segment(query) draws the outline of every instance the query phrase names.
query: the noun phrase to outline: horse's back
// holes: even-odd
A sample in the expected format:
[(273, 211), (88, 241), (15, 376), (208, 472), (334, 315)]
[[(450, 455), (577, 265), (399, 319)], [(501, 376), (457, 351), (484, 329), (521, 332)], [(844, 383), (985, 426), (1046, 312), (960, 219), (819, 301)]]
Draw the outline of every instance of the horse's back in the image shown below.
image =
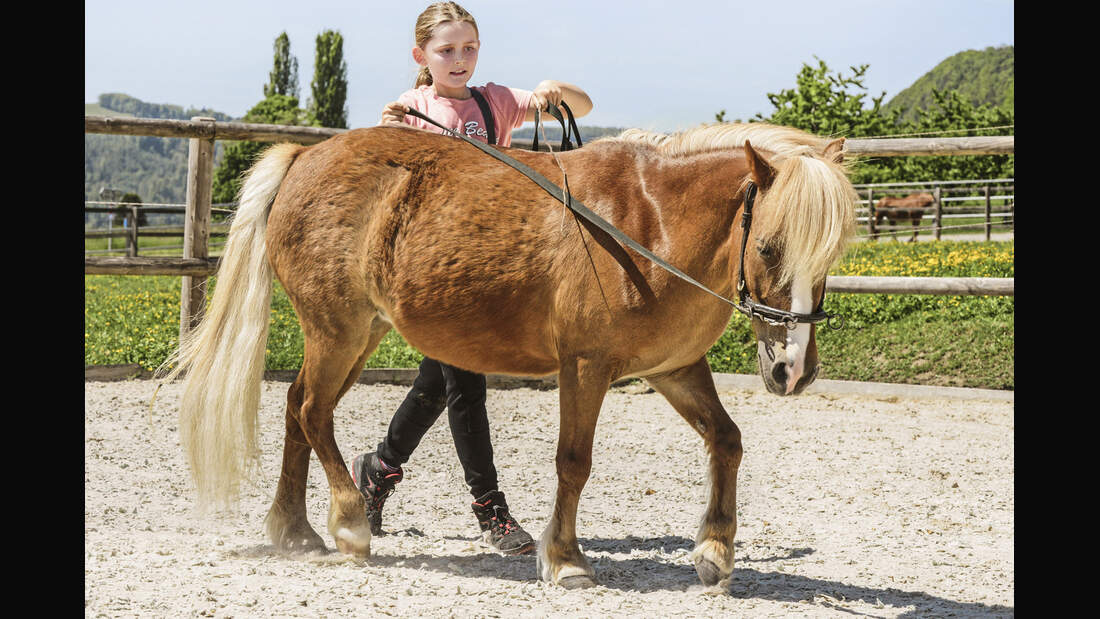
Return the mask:
[[(377, 311), (422, 353), (444, 360), (463, 349), (468, 359), (484, 360), (498, 372), (507, 364), (519, 364), (518, 373), (547, 374), (556, 371), (548, 320), (555, 293), (554, 253), (545, 240), (553, 211), (550, 198), (512, 170), (457, 139), (413, 129), (380, 127), (350, 131), (303, 151), (288, 172), (269, 218), (268, 248), (276, 273), (301, 316), (340, 311), (352, 316)], [(502, 356), (516, 356), (517, 349), (526, 361), (498, 360)]]

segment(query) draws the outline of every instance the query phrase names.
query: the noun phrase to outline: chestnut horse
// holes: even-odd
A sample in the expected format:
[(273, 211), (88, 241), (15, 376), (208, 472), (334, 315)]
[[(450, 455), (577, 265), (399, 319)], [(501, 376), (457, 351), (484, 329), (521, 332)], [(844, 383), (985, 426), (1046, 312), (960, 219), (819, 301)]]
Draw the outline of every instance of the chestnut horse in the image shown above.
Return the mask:
[[(917, 238), (918, 228), (922, 220), (926, 208), (934, 202), (934, 197), (928, 193), (912, 193), (903, 198), (885, 197), (879, 200), (875, 210), (875, 219), (876, 225), (880, 225), (885, 218), (893, 227), (908, 221), (912, 223), (913, 229), (913, 235), (909, 242), (915, 242)], [(896, 240), (896, 230), (893, 236)]]
[[(325, 549), (324, 542), (307, 521), (306, 482), (311, 449), (323, 465), (331, 492), (327, 530), (341, 552), (369, 558), (371, 537), (363, 500), (334, 441), (333, 410), (391, 327), (425, 355), (474, 372), (558, 377), (560, 404), (556, 501), (537, 550), (538, 577), (567, 587), (592, 586), (596, 575), (577, 544), (577, 502), (591, 471), (594, 433), (603, 398), (613, 380), (644, 377), (700, 435), (709, 455), (708, 500), (692, 556), (702, 582), (712, 585), (732, 573), (736, 522), (736, 478), (742, 455), (741, 434), (719, 400), (705, 354), (728, 327), (732, 307), (634, 253), (599, 247), (599, 236), (517, 171), (453, 137), (400, 126), (380, 126), (349, 131), (309, 147), (282, 143), (269, 149), (247, 174), (208, 310), (166, 364), (168, 379), (185, 373), (180, 410), (181, 439), (201, 501), (232, 502), (257, 460), (256, 426), (273, 276), (278, 278), (295, 308), (305, 337), (303, 366), (288, 391), (282, 471), (266, 523), (266, 532), (278, 549)], [(631, 130), (558, 155), (510, 149), (501, 150), (570, 190), (572, 196), (666, 261), (725, 298), (733, 295), (743, 250), (744, 280), (757, 303), (804, 313), (814, 311), (823, 297), (826, 273), (854, 232), (855, 194), (843, 165), (843, 138), (828, 142), (800, 131), (758, 123), (708, 125), (670, 136)], [(777, 394), (799, 393), (816, 378), (819, 364), (813, 324), (776, 325), (757, 318), (751, 322), (758, 341), (760, 371), (768, 389)], [(741, 210), (752, 184), (758, 192), (752, 226), (742, 246)]]

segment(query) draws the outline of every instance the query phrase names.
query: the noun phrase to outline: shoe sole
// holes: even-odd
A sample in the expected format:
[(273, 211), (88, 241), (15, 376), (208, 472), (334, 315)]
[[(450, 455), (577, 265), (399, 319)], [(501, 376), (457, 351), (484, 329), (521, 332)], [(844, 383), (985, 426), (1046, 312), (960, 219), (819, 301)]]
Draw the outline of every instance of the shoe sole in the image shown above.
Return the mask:
[(479, 540), (482, 546), (488, 548), (506, 556), (514, 556), (530, 554), (537, 548), (537, 542), (533, 540), (515, 549), (505, 550), (495, 546), (483, 536)]
[(525, 545), (516, 550), (506, 552), (502, 551), (502, 553), (508, 556), (515, 556), (531, 554), (536, 550), (537, 546), (536, 542), (532, 542)]

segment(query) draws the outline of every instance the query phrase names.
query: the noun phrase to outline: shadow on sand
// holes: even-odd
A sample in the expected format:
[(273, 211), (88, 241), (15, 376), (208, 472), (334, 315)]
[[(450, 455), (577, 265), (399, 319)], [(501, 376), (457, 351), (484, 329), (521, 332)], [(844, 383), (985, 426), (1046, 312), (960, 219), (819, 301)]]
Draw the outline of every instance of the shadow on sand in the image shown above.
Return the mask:
[[(843, 608), (847, 603), (858, 602), (881, 608), (908, 608), (898, 617), (955, 616), (1010, 617), (1015, 615), (1013, 607), (956, 601), (918, 591), (850, 585), (843, 582), (809, 577), (763, 569), (770, 563), (810, 556), (816, 551), (811, 548), (784, 548), (769, 557), (738, 558), (734, 572), (726, 587), (726, 594), (738, 599), (755, 599), (795, 603), (824, 604), (836, 610), (856, 615), (873, 616)], [(626, 559), (611, 557), (606, 553), (638, 552), (689, 553), (694, 547), (693, 540), (679, 536), (644, 538), (630, 536), (625, 538), (579, 538), (580, 544), (593, 565), (600, 585), (612, 589), (645, 593), (660, 591), (686, 591), (691, 588), (701, 588), (694, 566), (682, 559), (675, 564), (644, 557)], [(381, 567), (418, 567), (450, 575), (481, 578), (490, 577), (519, 582), (537, 580), (535, 555), (503, 556), (489, 551), (475, 555), (388, 555), (379, 547), (369, 561), (369, 565)], [(331, 549), (298, 554), (282, 552), (269, 544), (231, 550), (228, 555), (238, 558), (283, 558), (289, 560), (305, 560), (322, 564), (342, 564), (354, 560)]]

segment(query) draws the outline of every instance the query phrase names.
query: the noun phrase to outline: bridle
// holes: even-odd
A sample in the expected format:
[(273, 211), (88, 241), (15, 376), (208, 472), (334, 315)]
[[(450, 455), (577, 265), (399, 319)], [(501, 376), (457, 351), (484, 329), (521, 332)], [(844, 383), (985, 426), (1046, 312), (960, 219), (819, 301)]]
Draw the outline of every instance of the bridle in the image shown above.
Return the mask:
[(837, 314), (828, 313), (824, 309), (824, 291), (816, 310), (812, 314), (800, 313), (783, 310), (753, 301), (746, 282), (744, 260), (748, 236), (752, 220), (752, 211), (757, 191), (755, 183), (749, 181), (746, 189), (742, 217), (742, 232), (737, 287), (739, 303), (734, 304), (735, 309), (752, 318), (757, 318), (772, 326), (783, 326), (792, 331), (800, 323), (813, 323), (826, 322), (826, 326), (836, 329), (843, 327), (843, 317)]
[[(751, 318), (757, 318), (772, 326), (785, 326), (792, 331), (800, 323), (816, 323), (825, 322), (829, 328), (843, 328), (842, 316), (824, 311), (824, 292), (816, 310), (809, 314), (786, 311), (753, 301), (744, 276), (744, 258), (747, 240), (752, 218), (752, 209), (757, 191), (756, 185), (750, 181), (746, 190), (742, 219), (742, 238), (737, 289), (740, 302), (735, 302), (716, 293), (659, 257), (608, 222), (537, 171), (505, 154), (497, 149), (446, 127), (414, 109), (409, 108), (407, 114), (424, 120), (442, 129), (445, 133), (462, 139), (487, 154), (503, 162), (527, 177), (575, 213), (610, 235), (622, 244), (634, 250), (670, 273), (734, 307)], [(562, 123), (563, 133), (562, 151), (574, 148), (568, 141), (569, 134), (560, 111), (554, 104), (548, 103), (548, 112)], [(580, 138), (572, 113), (563, 101), (562, 106), (565, 110), (579, 148)], [(538, 133), (540, 117), (536, 110), (536, 137)]]

